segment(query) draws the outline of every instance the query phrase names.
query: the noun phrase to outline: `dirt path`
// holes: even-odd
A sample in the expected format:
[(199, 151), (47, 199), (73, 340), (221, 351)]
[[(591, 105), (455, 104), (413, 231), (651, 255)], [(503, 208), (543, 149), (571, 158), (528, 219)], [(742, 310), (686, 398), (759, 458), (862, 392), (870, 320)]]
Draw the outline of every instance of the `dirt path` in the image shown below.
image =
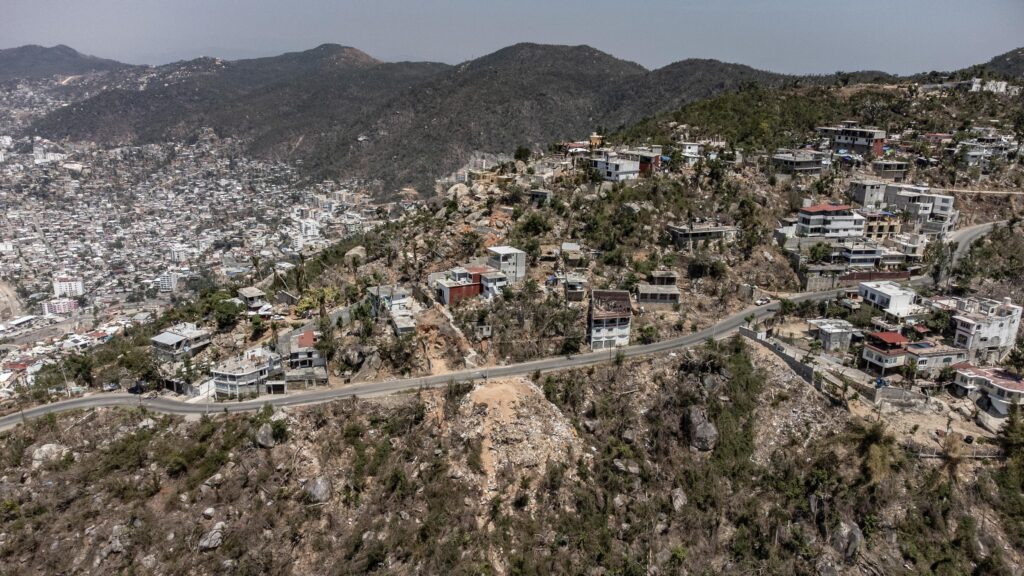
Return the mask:
[(0, 281), (0, 320), (5, 320), (17, 317), (23, 315), (23, 309), (13, 286), (5, 282)]

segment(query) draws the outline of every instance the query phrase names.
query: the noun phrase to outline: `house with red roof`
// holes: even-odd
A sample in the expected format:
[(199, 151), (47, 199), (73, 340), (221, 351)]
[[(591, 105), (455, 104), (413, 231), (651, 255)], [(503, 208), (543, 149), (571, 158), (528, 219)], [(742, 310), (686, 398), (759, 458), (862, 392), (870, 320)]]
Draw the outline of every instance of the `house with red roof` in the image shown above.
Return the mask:
[(887, 370), (899, 369), (906, 364), (907, 352), (906, 346), (909, 340), (898, 332), (875, 332), (867, 335), (862, 355), (867, 367), (880, 375), (884, 376)]

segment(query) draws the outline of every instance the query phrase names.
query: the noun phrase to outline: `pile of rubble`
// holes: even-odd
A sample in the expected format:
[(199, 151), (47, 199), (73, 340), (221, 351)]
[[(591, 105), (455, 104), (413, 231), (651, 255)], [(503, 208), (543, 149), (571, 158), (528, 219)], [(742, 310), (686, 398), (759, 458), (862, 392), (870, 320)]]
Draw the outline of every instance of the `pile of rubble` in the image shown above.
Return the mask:
[(768, 465), (773, 452), (797, 444), (804, 447), (813, 439), (825, 436), (830, 431), (841, 430), (849, 416), (847, 412), (835, 409), (829, 402), (772, 353), (758, 346), (751, 346), (749, 349), (755, 366), (766, 375), (764, 389), (755, 421), (755, 452), (752, 459), (759, 465)]
[(452, 432), (465, 441), (479, 440), (481, 444), (481, 457), (485, 492), (496, 490), (498, 472), (506, 469), (536, 477), (544, 473), (546, 466), (556, 462), (570, 463), (570, 455), (581, 453), (581, 446), (575, 430), (559, 409), (548, 401), (537, 387), (527, 379), (517, 379), (490, 381), (480, 384), (464, 398), (460, 407), (457, 429)]

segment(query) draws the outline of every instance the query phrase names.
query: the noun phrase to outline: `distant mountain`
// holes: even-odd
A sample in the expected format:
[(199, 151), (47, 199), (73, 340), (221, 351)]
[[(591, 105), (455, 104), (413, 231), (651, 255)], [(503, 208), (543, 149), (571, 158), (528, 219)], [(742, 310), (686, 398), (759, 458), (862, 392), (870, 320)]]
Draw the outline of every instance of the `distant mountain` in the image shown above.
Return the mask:
[(747, 85), (767, 86), (899, 81), (898, 77), (879, 72), (857, 72), (818, 76), (790, 76), (712, 60), (688, 59), (652, 71), (586, 46), (518, 44), (456, 66), (423, 62), (383, 63), (355, 49), (333, 45), (267, 58), (233, 61), (207, 58), (144, 69), (135, 85), (107, 91), (58, 110), (36, 122), (28, 132), (54, 139), (89, 139), (109, 143), (151, 142), (186, 137), (202, 126), (212, 126), (221, 135), (247, 138), (251, 152), (268, 158), (300, 158), (313, 177), (344, 175), (380, 179), (388, 191), (409, 184), (428, 191), (434, 178), (462, 166), (473, 151), (507, 152), (520, 145), (542, 147), (558, 140), (586, 135), (598, 126), (609, 130)]
[(94, 72), (116, 70), (126, 68), (130, 66), (113, 60), (108, 60), (82, 54), (65, 45), (46, 47), (35, 45), (28, 45), (20, 47), (0, 50), (0, 82), (21, 78), (30, 79), (46, 78), (56, 75), (76, 75)]
[(313, 165), (327, 174), (347, 170), (385, 179), (388, 186), (427, 185), (432, 177), (448, 172), (463, 164), (473, 151), (504, 152), (521, 145), (544, 145), (557, 139), (583, 135), (606, 120), (610, 108), (604, 94), (621, 83), (644, 77), (648, 72), (638, 64), (626, 62), (586, 46), (544, 46), (521, 43), (458, 66), (412, 90), (404, 91), (380, 108), (377, 115), (360, 118), (349, 131), (340, 131), (331, 142), (324, 143)]
[(161, 66), (147, 71), (144, 89), (114, 89), (62, 109), (39, 121), (33, 130), (54, 138), (93, 139), (108, 143), (151, 142), (186, 137), (202, 126), (211, 126), (221, 134), (246, 137), (259, 152), (271, 155), (285, 154), (299, 143), (306, 149), (324, 133), (336, 130), (378, 105), (381, 100), (449, 68), (444, 64), (421, 63), (382, 63), (354, 48), (332, 45), (323, 45), (311, 50), (258, 59), (232, 61), (204, 58)]
[(206, 58), (146, 70), (143, 89), (114, 89), (61, 109), (35, 123), (31, 132), (51, 138), (90, 139), (110, 143), (150, 142), (185, 137), (201, 126), (211, 126), (223, 135), (246, 137), (254, 153), (273, 158), (302, 158), (317, 177), (341, 174), (381, 179), (389, 189), (411, 184), (424, 190), (434, 178), (461, 166), (473, 151), (504, 152), (521, 145), (543, 146), (557, 140), (582, 135), (599, 126), (613, 127), (748, 83), (780, 83), (786, 76), (711, 60), (686, 60), (652, 72), (635, 63), (621, 60), (590, 47), (518, 44), (457, 66), (422, 62), (382, 63), (355, 49), (328, 44), (312, 50), (253, 60), (225, 61)]
[(1024, 47), (1013, 50), (993, 58), (988, 62), (980, 66), (996, 75), (1013, 78), (1024, 78)]

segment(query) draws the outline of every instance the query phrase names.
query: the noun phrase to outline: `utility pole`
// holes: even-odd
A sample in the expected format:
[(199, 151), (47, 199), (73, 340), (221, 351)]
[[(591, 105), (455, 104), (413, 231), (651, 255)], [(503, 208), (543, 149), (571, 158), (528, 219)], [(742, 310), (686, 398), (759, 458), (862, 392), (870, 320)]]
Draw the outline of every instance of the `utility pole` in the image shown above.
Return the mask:
[(65, 390), (67, 394), (68, 398), (71, 398), (70, 386), (69, 385), (62, 359), (59, 365), (61, 370), (65, 386)]

